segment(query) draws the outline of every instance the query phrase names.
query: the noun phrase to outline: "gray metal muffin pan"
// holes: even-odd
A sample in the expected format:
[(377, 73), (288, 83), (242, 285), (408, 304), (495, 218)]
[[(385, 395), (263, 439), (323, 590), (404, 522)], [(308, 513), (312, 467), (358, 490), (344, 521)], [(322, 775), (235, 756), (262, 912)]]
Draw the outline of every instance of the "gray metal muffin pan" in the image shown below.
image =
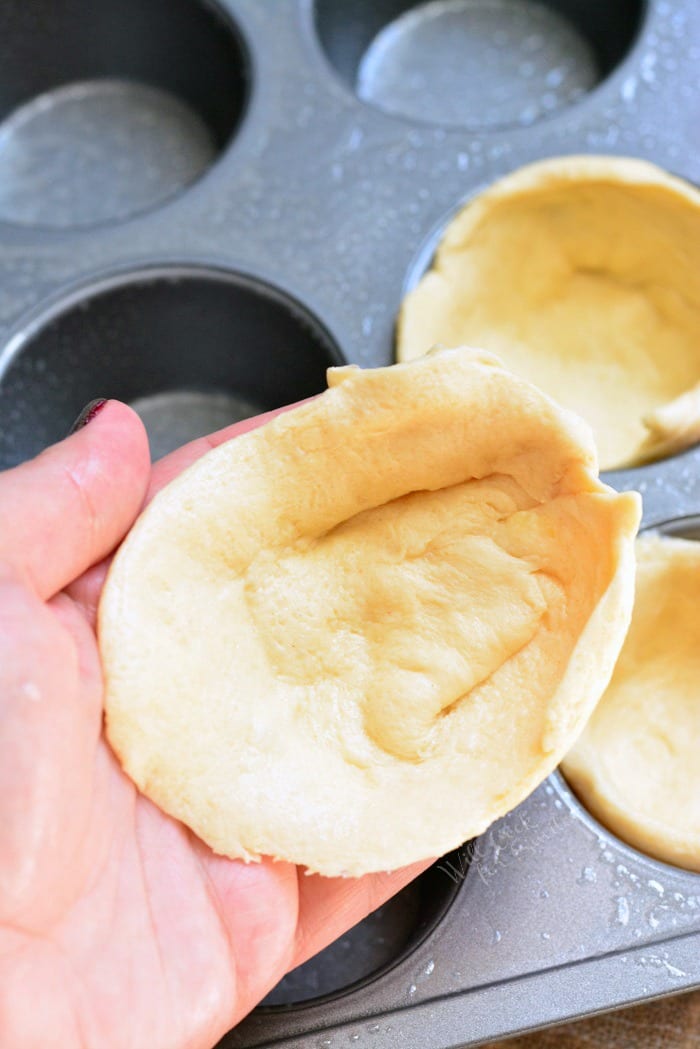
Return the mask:
[[(700, 181), (699, 117), (700, 7), (692, 0), (441, 0), (422, 7), (398, 0), (109, 0), (13, 0), (0, 6), (0, 343), (0, 467), (11, 466), (63, 435), (84, 402), (99, 395), (133, 402), (150, 427), (154, 457), (188, 438), (254, 412), (321, 390), (328, 363), (388, 364), (392, 359), (394, 319), (403, 293), (427, 264), (436, 235), (461, 201), (500, 175), (540, 157), (577, 152), (618, 153), (648, 158), (692, 181)], [(700, 877), (656, 862), (627, 847), (593, 820), (556, 774), (515, 810), (274, 991), (268, 1006), (258, 1009), (220, 1044), (228, 1049), (263, 1046), (443, 1049), (465, 1045), (700, 986)], [(646, 526), (700, 511), (700, 449), (653, 465), (607, 476), (611, 484), (643, 492)]]

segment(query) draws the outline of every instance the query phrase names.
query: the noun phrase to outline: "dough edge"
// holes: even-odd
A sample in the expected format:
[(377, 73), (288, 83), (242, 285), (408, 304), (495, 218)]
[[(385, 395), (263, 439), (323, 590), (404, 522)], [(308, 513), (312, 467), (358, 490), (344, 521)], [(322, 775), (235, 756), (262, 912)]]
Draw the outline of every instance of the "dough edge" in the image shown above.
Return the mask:
[[(415, 285), (406, 293), (397, 316), (396, 360), (403, 362), (414, 359), (416, 354), (406, 333), (409, 325), (407, 316), (420, 300), (425, 281), (443, 280), (444, 260), (460, 248), (491, 210), (503, 202), (557, 189), (568, 184), (574, 186), (589, 183), (661, 189), (696, 210), (700, 210), (700, 189), (651, 162), (634, 156), (595, 154), (570, 154), (534, 161), (507, 174), (466, 200), (446, 223), (432, 262)], [(641, 419), (647, 430), (646, 439), (631, 459), (604, 466), (610, 470), (619, 470), (641, 465), (678, 453), (700, 441), (700, 380), (674, 398), (660, 405)]]
[[(619, 502), (620, 525), (615, 544), (616, 569), (608, 588), (603, 592), (573, 650), (566, 671), (550, 703), (548, 742), (544, 759), (479, 822), (467, 821), (454, 836), (439, 843), (433, 855), (444, 854), (480, 833), (527, 797), (554, 769), (582, 729), (609, 680), (631, 617), (634, 581), (634, 554), (630, 534), (636, 531), (639, 518), (639, 499), (633, 492), (620, 495), (596, 479), (595, 458), (589, 430), (578, 418), (538, 392), (575, 435), (583, 451), (581, 470), (590, 480), (590, 491), (615, 495)], [(230, 835), (219, 835), (187, 798), (173, 798), (171, 788), (157, 776), (143, 775), (131, 760), (130, 739), (133, 726), (107, 704), (107, 736), (125, 770), (141, 790), (172, 817), (182, 820), (218, 854), (256, 862), (262, 857), (240, 842), (233, 848)], [(272, 858), (303, 864), (309, 873), (357, 876), (371, 871), (392, 869), (426, 857), (425, 853), (404, 855), (390, 865), (363, 844), (358, 846), (356, 860), (349, 856), (340, 866), (336, 861), (308, 863), (308, 857), (281, 855)], [(242, 443), (256, 434), (255, 430), (207, 453), (157, 495), (151, 506), (177, 498), (179, 490), (187, 490), (196, 474), (207, 471), (214, 460), (227, 458), (227, 448), (235, 444), (237, 453), (242, 451)], [(113, 562), (99, 612), (100, 641), (109, 630), (109, 621), (123, 614), (120, 589), (112, 584), (124, 555), (121, 550)], [(315, 418), (325, 394), (282, 415), (266, 425), (287, 433), (309, 418)], [(147, 513), (139, 519), (121, 549), (128, 550), (132, 545), (148, 538), (153, 516)], [(471, 351), (475, 363), (502, 370), (525, 389), (533, 389), (528, 382), (511, 375), (493, 355), (478, 351)], [(364, 372), (351, 366), (330, 371), (330, 390)], [(105, 642), (106, 664), (110, 662), (110, 642)], [(443, 354), (463, 353), (463, 350), (446, 350)]]

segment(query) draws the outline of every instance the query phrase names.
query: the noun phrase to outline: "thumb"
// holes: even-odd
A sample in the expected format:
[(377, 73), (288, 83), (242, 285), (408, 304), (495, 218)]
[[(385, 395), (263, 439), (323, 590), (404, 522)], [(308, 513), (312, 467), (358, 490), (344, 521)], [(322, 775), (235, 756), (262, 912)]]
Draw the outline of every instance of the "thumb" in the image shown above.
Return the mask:
[(111, 551), (132, 524), (142, 504), (150, 474), (150, 458), (146, 434), (142, 423), (131, 409), (116, 401), (108, 401), (86, 427), (30, 461), (0, 475), (0, 557), (44, 599), (51, 597)]

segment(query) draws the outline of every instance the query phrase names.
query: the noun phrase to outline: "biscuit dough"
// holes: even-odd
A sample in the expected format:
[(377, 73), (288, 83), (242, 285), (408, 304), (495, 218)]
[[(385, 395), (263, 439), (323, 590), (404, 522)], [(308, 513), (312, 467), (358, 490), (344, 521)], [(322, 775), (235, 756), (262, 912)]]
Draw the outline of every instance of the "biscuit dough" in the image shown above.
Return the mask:
[(404, 301), (399, 320), (397, 358), (408, 361), (438, 343), (478, 345), (499, 354), (507, 366), (586, 419), (593, 428), (602, 469), (611, 469), (668, 454), (700, 440), (700, 192), (646, 162), (615, 157), (575, 156), (535, 163), (510, 175), (468, 204), (448, 226), (431, 269)]
[(564, 774), (583, 802), (600, 821), (631, 845), (659, 859), (700, 872), (700, 542), (650, 535), (640, 537), (637, 544), (637, 591), (630, 630), (609, 687), (575, 747), (563, 763)]
[(354, 367), (331, 369), (326, 393), (209, 453), (156, 496), (115, 557), (100, 603), (99, 635), (105, 673), (107, 734), (130, 777), (163, 809), (182, 820), (217, 852), (251, 860), (268, 853), (330, 876), (384, 870), (443, 853), (476, 834), (523, 799), (561, 761), (607, 684), (631, 614), (638, 496), (617, 494), (598, 481), (591, 434), (584, 424), (481, 351), (461, 349), (431, 354), (409, 364), (364, 371)]

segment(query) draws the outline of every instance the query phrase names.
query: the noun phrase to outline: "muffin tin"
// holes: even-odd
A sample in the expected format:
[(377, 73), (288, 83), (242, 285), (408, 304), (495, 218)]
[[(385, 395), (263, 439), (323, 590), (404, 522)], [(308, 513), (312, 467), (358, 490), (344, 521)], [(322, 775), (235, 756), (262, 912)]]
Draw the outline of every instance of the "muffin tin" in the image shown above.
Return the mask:
[[(63, 435), (84, 403), (95, 396), (118, 397), (134, 403), (150, 427), (154, 458), (191, 437), (257, 411), (307, 396), (323, 388), (325, 367), (346, 360), (373, 367), (392, 361), (394, 320), (403, 293), (428, 266), (436, 238), (462, 201), (510, 170), (545, 156), (586, 151), (640, 156), (699, 183), (700, 9), (690, 0), (441, 0), (425, 5), (385, 0), (97, 0), (93, 3), (13, 0), (0, 8), (0, 367), (0, 467), (12, 466)], [(441, 1049), (464, 1046), (700, 985), (700, 876), (658, 863), (627, 847), (595, 822), (556, 773), (514, 812), (450, 857), (317, 959), (284, 980), (267, 1001), (221, 1042), (222, 1049), (264, 1046)], [(606, 476), (611, 485), (643, 492), (646, 527), (700, 511), (700, 449), (655, 464)]]

